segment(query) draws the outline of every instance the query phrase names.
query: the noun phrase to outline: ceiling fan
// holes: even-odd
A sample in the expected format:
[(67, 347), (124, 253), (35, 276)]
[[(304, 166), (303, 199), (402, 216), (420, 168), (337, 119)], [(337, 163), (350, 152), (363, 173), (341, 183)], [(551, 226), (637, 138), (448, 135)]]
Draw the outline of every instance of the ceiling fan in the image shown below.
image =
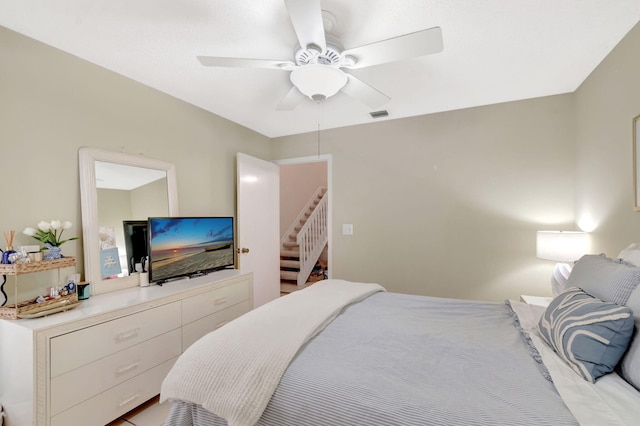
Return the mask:
[(202, 65), (216, 67), (257, 68), (279, 69), (290, 72), (290, 79), (293, 85), (291, 89), (276, 107), (276, 110), (292, 110), (307, 97), (319, 103), (341, 91), (372, 108), (376, 108), (391, 100), (388, 96), (348, 73), (344, 70), (362, 68), (426, 55), (439, 52), (443, 49), (442, 33), (439, 26), (372, 43), (364, 46), (343, 50), (340, 43), (329, 34), (335, 22), (333, 15), (321, 9), (320, 0), (284, 0), (299, 43), (294, 55), (294, 60), (277, 60), (200, 56), (196, 57)]

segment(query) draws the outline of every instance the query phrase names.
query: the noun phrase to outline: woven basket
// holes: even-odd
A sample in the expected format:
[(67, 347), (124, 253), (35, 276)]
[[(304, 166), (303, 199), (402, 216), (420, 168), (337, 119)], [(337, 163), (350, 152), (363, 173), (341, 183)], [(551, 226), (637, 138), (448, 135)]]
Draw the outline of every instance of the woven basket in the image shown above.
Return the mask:
[(0, 275), (18, 275), (55, 269), (75, 266), (75, 257), (65, 257), (65, 258), (20, 264), (0, 264)]
[(69, 295), (39, 303), (35, 303), (33, 299), (26, 301), (20, 302), (15, 305), (11, 305), (0, 307), (0, 318), (5, 319), (17, 319), (19, 315), (33, 313), (41, 312), (43, 317), (48, 309), (53, 310), (59, 308), (63, 300), (68, 300), (70, 306), (78, 301), (77, 293), (73, 293)]

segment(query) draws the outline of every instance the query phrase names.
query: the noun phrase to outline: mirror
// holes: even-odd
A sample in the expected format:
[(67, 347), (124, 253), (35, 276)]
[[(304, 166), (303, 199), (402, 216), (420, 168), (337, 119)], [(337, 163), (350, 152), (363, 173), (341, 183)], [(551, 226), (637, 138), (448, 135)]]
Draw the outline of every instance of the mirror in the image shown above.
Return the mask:
[[(155, 216), (162, 217), (178, 215), (177, 189), (175, 167), (170, 163), (141, 156), (121, 153), (83, 146), (79, 151), (80, 183), (84, 256), (85, 280), (91, 283), (92, 295), (138, 286), (140, 278), (136, 275), (129, 275), (129, 264), (126, 254), (123, 220), (145, 220), (149, 217)], [(108, 263), (115, 268), (111, 269), (104, 267)], [(102, 261), (109, 258), (109, 262)]]

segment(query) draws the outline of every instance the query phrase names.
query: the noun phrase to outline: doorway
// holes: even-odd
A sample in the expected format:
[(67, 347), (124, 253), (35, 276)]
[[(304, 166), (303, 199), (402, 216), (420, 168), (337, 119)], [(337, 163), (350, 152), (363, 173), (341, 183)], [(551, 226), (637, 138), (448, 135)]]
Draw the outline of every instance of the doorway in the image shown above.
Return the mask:
[[(319, 187), (326, 187), (328, 201), (327, 210), (327, 225), (328, 231), (326, 248), (323, 252), (318, 263), (318, 271), (314, 270), (314, 275), (307, 282), (312, 282), (324, 278), (331, 278), (332, 258), (332, 238), (331, 234), (332, 226), (332, 173), (331, 154), (296, 158), (273, 161), (280, 169), (280, 233), (281, 239), (309, 199)], [(281, 288), (284, 294), (299, 289), (295, 284), (288, 284), (284, 280)]]

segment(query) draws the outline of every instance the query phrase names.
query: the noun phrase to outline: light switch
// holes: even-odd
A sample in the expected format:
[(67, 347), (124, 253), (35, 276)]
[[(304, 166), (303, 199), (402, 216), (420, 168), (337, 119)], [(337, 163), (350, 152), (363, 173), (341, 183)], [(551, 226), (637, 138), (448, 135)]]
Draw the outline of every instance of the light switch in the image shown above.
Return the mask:
[(353, 235), (353, 224), (343, 224), (342, 227), (342, 234), (345, 235)]

